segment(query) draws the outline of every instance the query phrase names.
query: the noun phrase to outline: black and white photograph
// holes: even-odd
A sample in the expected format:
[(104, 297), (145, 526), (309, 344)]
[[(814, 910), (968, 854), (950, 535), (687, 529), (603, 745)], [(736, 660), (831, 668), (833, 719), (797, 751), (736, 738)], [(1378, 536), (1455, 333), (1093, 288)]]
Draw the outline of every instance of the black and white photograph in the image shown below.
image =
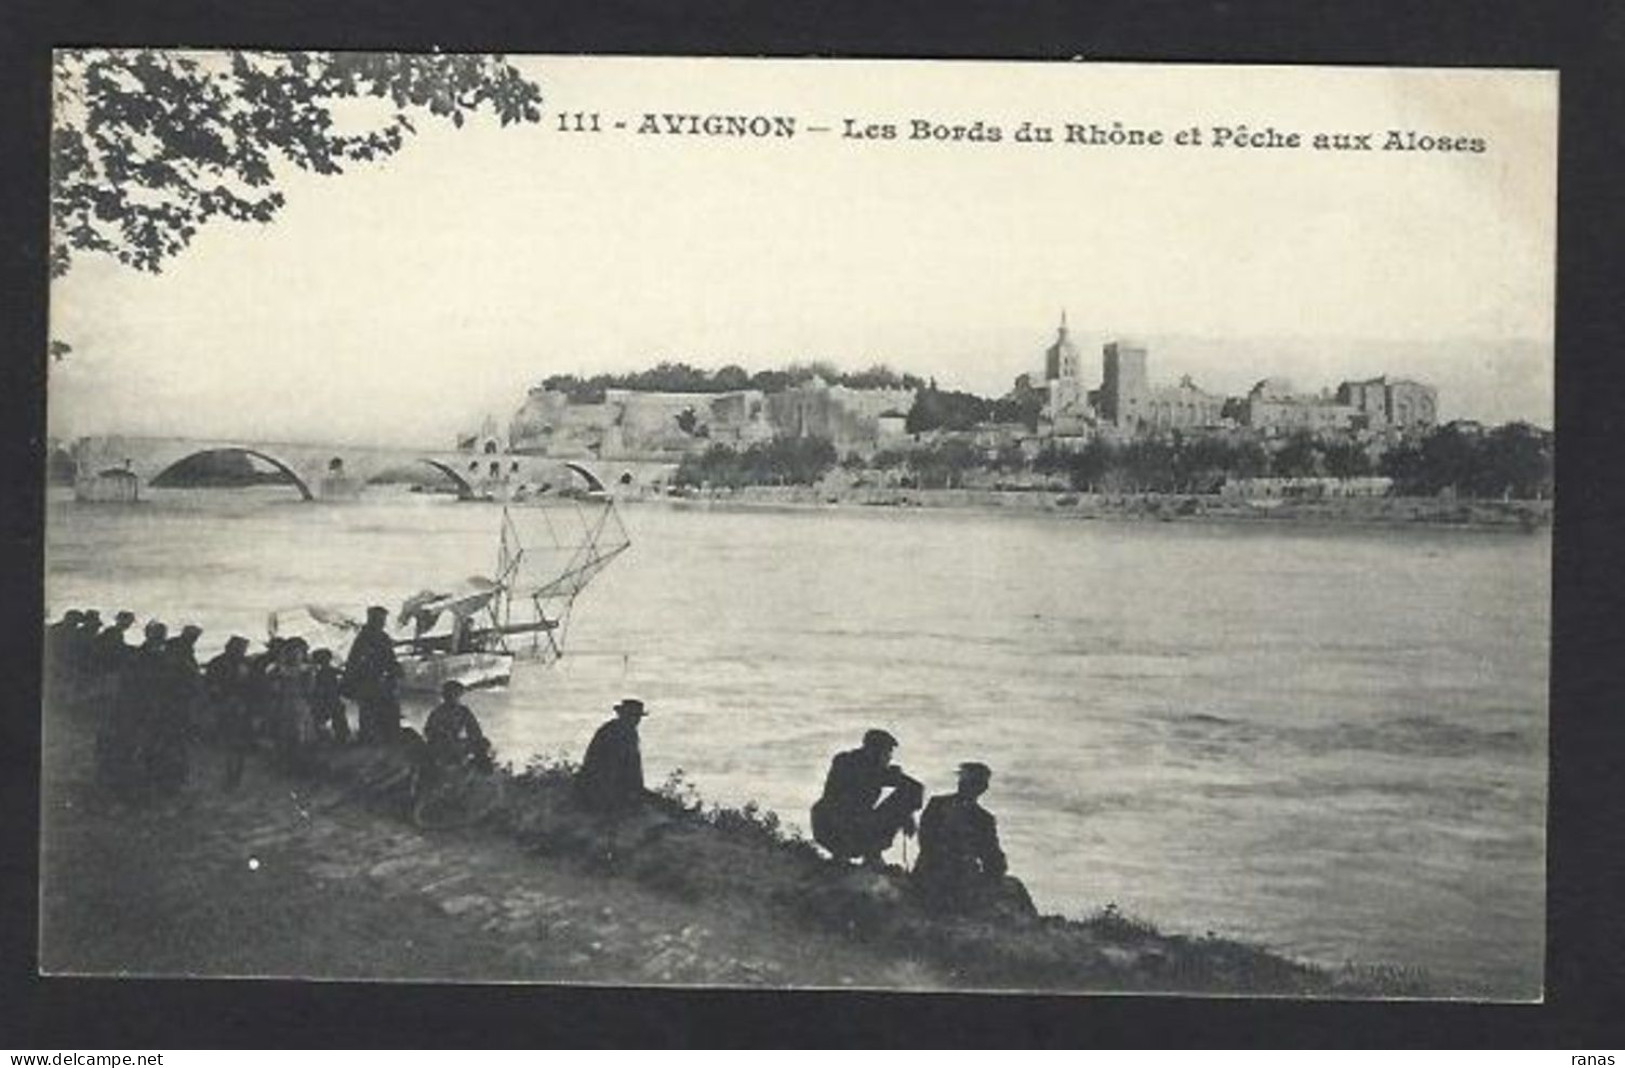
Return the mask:
[(1533, 69), (615, 56), (78, 47), (52, 56), (39, 963), (45, 975), (1539, 1003), (1546, 995), (1558, 75)]

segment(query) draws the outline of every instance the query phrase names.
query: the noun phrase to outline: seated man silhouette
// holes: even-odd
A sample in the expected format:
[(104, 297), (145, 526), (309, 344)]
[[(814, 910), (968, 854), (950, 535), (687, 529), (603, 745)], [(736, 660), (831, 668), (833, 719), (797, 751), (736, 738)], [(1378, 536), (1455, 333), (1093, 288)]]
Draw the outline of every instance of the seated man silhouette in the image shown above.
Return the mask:
[(914, 816), (923, 802), (924, 787), (890, 762), (899, 742), (885, 730), (873, 729), (865, 733), (861, 748), (838, 753), (832, 760), (822, 795), (812, 808), (811, 819), (814, 839), (840, 861), (857, 859), (872, 867), (883, 867), (882, 854), (891, 846), (899, 830), (912, 836), (916, 828)]
[(1036, 916), (1036, 909), (1022, 882), (1007, 874), (1007, 861), (999, 843), (995, 817), (978, 803), (990, 784), (991, 771), (985, 763), (967, 762), (959, 765), (957, 792), (933, 797), (922, 814), (919, 831), (920, 856), (912, 874), (912, 884), (928, 908), (942, 912)]

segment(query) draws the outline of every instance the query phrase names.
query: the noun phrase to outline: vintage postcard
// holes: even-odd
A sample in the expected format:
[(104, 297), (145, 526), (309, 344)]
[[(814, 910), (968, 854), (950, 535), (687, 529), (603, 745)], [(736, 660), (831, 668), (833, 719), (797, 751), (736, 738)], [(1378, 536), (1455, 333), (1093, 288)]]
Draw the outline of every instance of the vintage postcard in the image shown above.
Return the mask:
[(1557, 77), (1550, 71), (88, 49), (54, 56), (41, 961), (46, 973), (1538, 1001), (1544, 992)]

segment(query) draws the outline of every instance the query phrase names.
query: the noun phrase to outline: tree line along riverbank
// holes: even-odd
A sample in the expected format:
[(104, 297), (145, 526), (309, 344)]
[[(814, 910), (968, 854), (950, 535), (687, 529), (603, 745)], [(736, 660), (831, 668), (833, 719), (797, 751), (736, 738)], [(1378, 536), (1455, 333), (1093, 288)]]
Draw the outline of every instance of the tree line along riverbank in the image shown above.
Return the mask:
[(929, 914), (908, 893), (906, 874), (838, 867), (756, 805), (733, 808), (704, 803), (678, 772), (642, 815), (613, 822), (582, 812), (573, 801), (573, 765), (558, 759), (498, 770), (460, 820), (452, 802), (426, 827), (412, 799), (408, 748), (336, 746), (321, 750), (302, 775), (289, 775), (257, 755), (237, 791), (219, 789), (222, 754), (208, 741), (195, 744), (192, 780), (177, 797), (143, 803), (116, 799), (94, 783), (94, 711), (46, 709), (41, 968), (49, 973), (242, 975), (783, 986), (1260, 994), (1323, 997), (1428, 996), (1429, 979), (1416, 971), (1384, 966), (1325, 969), (1225, 938), (1168, 934), (1107, 904), (1087, 918), (987, 919)]

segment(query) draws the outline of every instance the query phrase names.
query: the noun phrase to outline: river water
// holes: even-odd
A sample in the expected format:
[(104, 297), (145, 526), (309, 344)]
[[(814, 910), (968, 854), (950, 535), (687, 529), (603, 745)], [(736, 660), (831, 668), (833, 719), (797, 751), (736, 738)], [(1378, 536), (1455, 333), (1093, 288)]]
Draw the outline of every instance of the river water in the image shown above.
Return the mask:
[[(521, 668), (509, 690), (477, 693), (471, 702), (505, 759), (580, 750), (619, 696), (645, 699), (644, 762), (652, 785), (679, 767), (707, 799), (736, 805), (753, 798), (802, 828), (831, 754), (881, 725), (903, 741), (896, 759), (934, 792), (951, 789), (956, 762), (979, 758), (996, 771), (986, 805), (997, 814), (1009, 859), (1044, 910), (1083, 915), (1110, 902), (1169, 931), (1242, 937), (1321, 964), (1378, 963), (1424, 968), (1446, 993), (1519, 999), (1540, 995), (1543, 947), (1550, 539), (1544, 535), (1205, 523), (1088, 522), (1041, 516), (853, 508), (734, 512), (636, 504), (621, 509), (634, 546), (585, 592), (570, 623), (566, 658), (551, 668)], [(491, 570), (501, 513), (496, 507), (394, 493), (345, 504), (300, 504), (277, 489), (158, 492), (134, 507), (48, 503), (46, 599), (49, 612), (90, 605), (204, 625), (209, 654), (234, 630), (260, 639), (267, 611), (308, 602), (392, 604), (427, 585)], [(550, 527), (570, 542), (574, 512), (513, 511), (540, 564)]]

